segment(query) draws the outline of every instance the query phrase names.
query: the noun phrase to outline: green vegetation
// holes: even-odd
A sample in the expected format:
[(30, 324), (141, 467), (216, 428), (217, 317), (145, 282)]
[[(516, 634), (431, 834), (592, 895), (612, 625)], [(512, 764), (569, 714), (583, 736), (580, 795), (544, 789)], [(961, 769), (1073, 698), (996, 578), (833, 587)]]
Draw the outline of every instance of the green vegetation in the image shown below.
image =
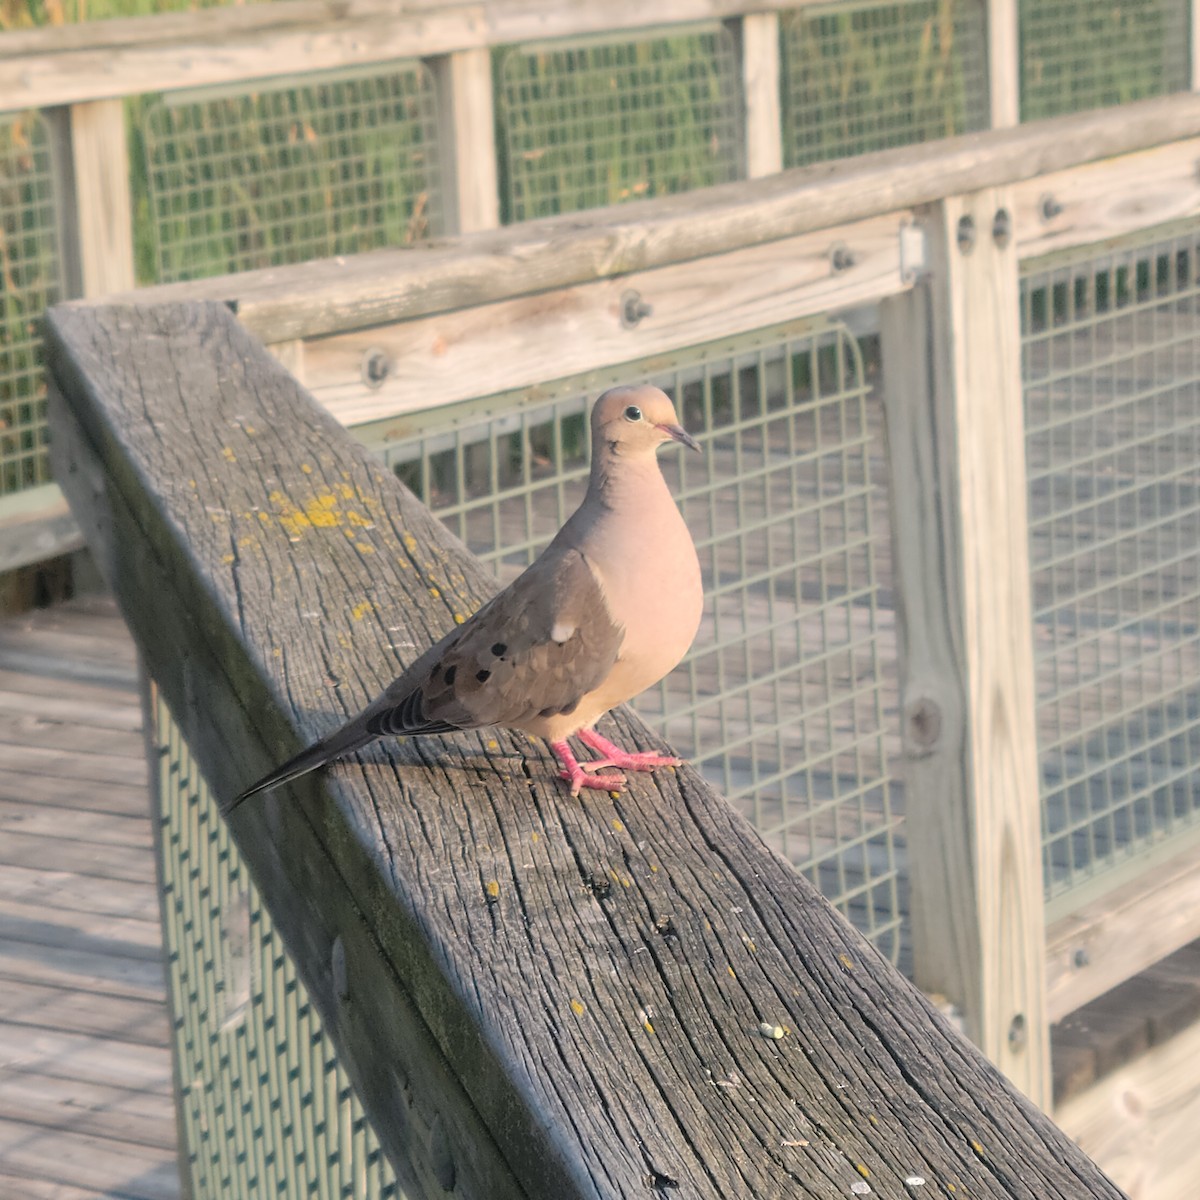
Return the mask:
[(986, 58), (986, 15), (982, 0), (902, 0), (898, 3), (814, 7), (785, 14), (782, 25), (782, 56), (785, 165), (796, 166), (985, 129), (989, 120)]
[(46, 306), (59, 298), (59, 267), (56, 249), (56, 219), (48, 135), (43, 121), (34, 114), (20, 114), (0, 120), (0, 497), (46, 482), (50, 477), (46, 453), (45, 390), (41, 380), (38, 323)]
[(145, 99), (130, 102), (130, 131), (134, 168), (133, 189), (138, 210), (137, 268), (142, 279), (168, 281), (238, 271), (409, 243), (441, 230), (441, 204), (436, 165), (436, 115), (431, 78), (421, 64), (400, 64), (390, 68), (315, 76), (302, 83), (282, 81), (232, 95)]
[(1124, 0), (1119, 4), (1102, 4), (1089, 0), (1020, 0), (1022, 119), (1029, 120), (1112, 105), (1189, 88), (1188, 40), (1189, 18), (1187, 0)]
[(723, 28), (693, 28), (673, 36), (614, 41), (601, 39), (501, 50), (495, 55), (496, 101), (503, 220), (513, 222), (703, 187), (737, 178), (741, 171), (740, 82), (732, 38)]
[(45, 26), (72, 24), (83, 21), (149, 15), (171, 12), (187, 12), (202, 8), (240, 5), (244, 3), (267, 2), (267, 0), (0, 0), (0, 31)]

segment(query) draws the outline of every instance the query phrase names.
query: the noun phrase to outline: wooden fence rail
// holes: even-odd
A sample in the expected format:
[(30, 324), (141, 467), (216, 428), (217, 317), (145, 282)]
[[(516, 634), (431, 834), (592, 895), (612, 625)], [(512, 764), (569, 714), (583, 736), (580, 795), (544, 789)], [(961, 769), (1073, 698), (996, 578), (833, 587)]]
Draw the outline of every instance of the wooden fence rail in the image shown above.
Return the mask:
[[(152, 289), (129, 302), (171, 304), (206, 299), (228, 304), (343, 424), (379, 423), (382, 441), (404, 432), (409, 414), (690, 347), (794, 318), (878, 303), (883, 334), (898, 635), (901, 642), (906, 775), (941, 806), (908, 807), (908, 876), (922, 884), (913, 894), (915, 979), (953, 1005), (970, 1033), (1035, 1100), (1049, 1106), (1048, 1024), (1200, 934), (1189, 902), (1190, 854), (1153, 891), (1121, 899), (1120, 919), (1102, 902), (1042, 932), (1037, 744), (1027, 720), (1032, 647), (1020, 619), (1029, 585), (1019, 498), (1024, 495), (1016, 290), (1020, 259), (1123, 238), (1200, 212), (1200, 97), (1183, 95), (898, 151), (622, 208), (467, 235), (422, 249), (398, 250)], [(634, 326), (621, 319), (622, 298), (632, 290), (653, 310)], [(928, 701), (938, 708), (937, 735), (910, 736)], [(957, 221), (972, 214), (976, 250), (957, 249)], [(377, 387), (363, 385), (363, 362), (370, 356), (386, 365)], [(992, 224), (1001, 211), (1007, 216), (1007, 248), (998, 255)], [(1009, 457), (990, 477), (988, 455), (1001, 445)], [(1009, 597), (994, 621), (978, 605)], [(829, 248), (841, 244), (849, 262), (834, 266)]]
[[(109, 21), (0, 34), (0, 113), (40, 108), (54, 133), (62, 283), (66, 295), (92, 297), (127, 291), (136, 283), (125, 99), (228, 84), (252, 89), (254, 81), (405, 60), (425, 63), (436, 93), (445, 228), (460, 234), (497, 229), (501, 219), (493, 100), (492, 53), (499, 48), (565, 38), (645, 35), (651, 30), (723, 21), (737, 48), (740, 137), (744, 152), (737, 172), (749, 180), (774, 175), (783, 164), (780, 39), (786, 13), (813, 7), (817, 0), (674, 0), (657, 6), (622, 0), (601, 6), (552, 0), (474, 0), (448, 4), (433, 0), (287, 0), (269, 5)], [(63, 520), (61, 498), (50, 488), (19, 500), (7, 495), (0, 507), (0, 567), (6, 568), (76, 547), (79, 533)], [(986, 29), (988, 110), (992, 130), (1007, 130), (1020, 120), (1018, 7), (1014, 0), (979, 0)], [(1080, 162), (1200, 132), (1183, 107), (1136, 109), (1105, 127), (1129, 130), (1121, 148), (1100, 149), (1085, 131), (1027, 159), (1032, 175), (1046, 172), (1049, 161)], [(849, 173), (834, 180), (819, 171), (783, 185), (778, 195), (801, 186), (809, 230), (847, 224), (853, 212), (898, 210), (913, 200), (883, 205)], [(890, 292), (884, 282), (900, 259), (887, 230), (876, 226), (847, 229), (859, 243), (856, 270), (840, 275), (824, 295), (828, 307), (881, 299)], [(603, 259), (609, 277), (680, 259), (678, 242), (667, 233)], [(930, 181), (928, 200), (1010, 181), (993, 177), (957, 183), (939, 174), (939, 163), (900, 158), (913, 179)], [(581, 245), (548, 275), (544, 287), (591, 275), (592, 262), (580, 272), (578, 253), (596, 249)], [(830, 247), (793, 247), (823, 270)], [(357, 419), (342, 394), (321, 394), (344, 418)], [(771, 230), (766, 207), (752, 219), (766, 221), (758, 241), (786, 235)], [(369, 321), (372, 296), (365, 294), (351, 311)], [(983, 156), (995, 168), (1003, 157), (998, 141)], [(696, 228), (722, 238), (720, 226), (701, 221)], [(391, 388), (367, 400), (398, 402)], [(378, 298), (385, 312), (397, 310), (395, 297)], [(1088, 152), (1073, 158), (1077, 144)]]
[[(387, 1152), (413, 1196), (564, 1197), (899, 1194), (918, 1188), (976, 1197), (1118, 1197), (1121, 1193), (689, 769), (636, 782), (621, 797), (570, 801), (525, 739), (485, 734), (386, 746), (239, 810), (232, 827)], [(149, 674), (162, 691), (215, 794), (225, 797), (370, 696), (427, 642), (488, 596), (491, 579), (389, 473), (367, 456), (220, 304), (60, 306), (47, 319), (56, 470), (135, 635)], [(645, 745), (653, 738), (625, 712), (620, 732)], [(761, 1022), (786, 1028), (781, 1039), (761, 1035)]]

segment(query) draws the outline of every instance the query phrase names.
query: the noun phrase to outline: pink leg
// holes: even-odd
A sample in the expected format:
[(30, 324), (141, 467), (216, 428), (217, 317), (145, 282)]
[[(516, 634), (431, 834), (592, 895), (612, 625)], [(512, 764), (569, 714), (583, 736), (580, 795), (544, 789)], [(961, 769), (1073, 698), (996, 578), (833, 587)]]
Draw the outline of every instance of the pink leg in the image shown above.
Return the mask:
[(619, 789), (626, 781), (624, 776), (619, 774), (608, 775), (589, 773), (578, 763), (567, 742), (563, 741), (551, 743), (551, 748), (563, 767), (558, 776), (571, 784), (571, 796), (578, 796), (581, 789), (587, 788), (602, 790), (610, 790)]
[(627, 752), (599, 734), (592, 729), (581, 729), (578, 734), (581, 741), (602, 756), (600, 760), (586, 765), (583, 769), (592, 770), (609, 766), (614, 766), (623, 770), (648, 771), (661, 767), (681, 765), (681, 761), (678, 757), (660, 755), (648, 752)]

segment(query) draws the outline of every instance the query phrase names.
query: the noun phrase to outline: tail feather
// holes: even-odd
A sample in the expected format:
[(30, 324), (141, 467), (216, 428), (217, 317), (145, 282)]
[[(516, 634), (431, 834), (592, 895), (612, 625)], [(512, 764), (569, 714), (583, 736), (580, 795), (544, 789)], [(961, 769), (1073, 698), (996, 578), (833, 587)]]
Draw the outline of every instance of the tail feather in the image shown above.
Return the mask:
[(229, 814), (247, 799), (261, 792), (291, 781), (315, 770), (329, 762), (375, 741), (378, 735), (366, 729), (366, 722), (359, 718), (305, 749), (259, 780), (250, 787), (232, 799), (224, 808), (224, 813)]

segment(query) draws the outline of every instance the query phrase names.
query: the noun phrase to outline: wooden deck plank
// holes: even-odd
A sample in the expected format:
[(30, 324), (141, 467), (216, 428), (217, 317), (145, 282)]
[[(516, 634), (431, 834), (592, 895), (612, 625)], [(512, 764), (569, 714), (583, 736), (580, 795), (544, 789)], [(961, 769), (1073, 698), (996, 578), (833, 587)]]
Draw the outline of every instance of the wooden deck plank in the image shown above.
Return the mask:
[(136, 665), (128, 657), (108, 654), (96, 647), (97, 638), (70, 638), (56, 632), (31, 629), (11, 630), (0, 624), (0, 664), (10, 670), (24, 670), (65, 681), (133, 687), (137, 683)]
[[(149, 822), (145, 813), (139, 817), (100, 812), (76, 812), (69, 822), (73, 840), (92, 845), (122, 847), (143, 852), (153, 864), (153, 840)], [(53, 838), (64, 822), (62, 812), (0, 797), (0, 836), (7, 837), (14, 833)]]
[(0, 1198), (13, 1200), (175, 1200), (180, 1194), (170, 1038), (140, 700), (135, 685), (133, 646), (110, 598), (82, 599), (0, 623)]
[(136, 957), (161, 964), (162, 958), (160, 926), (157, 919), (123, 916), (98, 916), (85, 910), (57, 909), (19, 900), (0, 900), (0, 916), (7, 938), (14, 941), (35, 943), (43, 946), (100, 951), (104, 955)]
[(6, 1170), (21, 1172), (30, 1178), (53, 1183), (66, 1183), (75, 1187), (100, 1186), (111, 1195), (132, 1200), (174, 1200), (179, 1194), (178, 1172), (174, 1162), (164, 1162), (161, 1151), (130, 1143), (0, 1118), (0, 1145)]
[(104, 878), (154, 884), (155, 872), (153, 855), (145, 851), (121, 846), (102, 846), (69, 838), (58, 838), (12, 832), (0, 839), (0, 865), (33, 866), (52, 870), (67, 869), (81, 874)]
[(161, 998), (152, 1000), (129, 997), (123, 998), (116, 1021), (107, 996), (76, 987), (59, 987), (23, 981), (19, 987), (0, 979), (0, 1022), (89, 1035), (103, 1035), (111, 1040), (169, 1049), (169, 1024)]
[(0, 944), (0, 991), (24, 981), (54, 986), (76, 986), (111, 996), (162, 1000), (164, 993), (161, 962), (132, 954), (107, 953), (101, 949), (89, 949), (17, 940), (6, 933)]
[(75, 753), (92, 751), (114, 757), (123, 757), (137, 760), (144, 768), (145, 748), (143, 740), (138, 732), (91, 726), (70, 721), (50, 719), (25, 713), (15, 713), (0, 709), (0, 743), (15, 746), (34, 746), (50, 749), (60, 754), (68, 744)]
[(146, 766), (144, 761), (98, 752), (77, 755), (68, 753), (65, 747), (56, 748), (3, 744), (0, 748), (0, 771), (24, 771), (62, 779), (127, 783), (146, 786)]
[(175, 1117), (170, 1105), (164, 1105), (161, 1095), (143, 1091), (91, 1084), (76, 1080), (67, 1081), (51, 1079), (38, 1074), (12, 1074), (7, 1085), (0, 1085), (0, 1120), (17, 1121), (50, 1129), (63, 1128), (76, 1132), (173, 1152), (176, 1140)]
[(157, 895), (141, 881), (115, 880), (75, 874), (63, 869), (46, 870), (23, 865), (5, 865), (0, 872), (0, 900), (34, 903), (48, 910), (74, 914), (75, 921), (83, 915), (99, 918), (128, 918), (149, 921), (158, 921), (159, 905)]
[(108, 813), (147, 819), (148, 813), (145, 785), (91, 780), (67, 780), (26, 772), (3, 770), (0, 774), (0, 798), (42, 807)]
[[(6, 1079), (21, 1073), (36, 1073), (51, 1078), (153, 1093), (162, 1097), (169, 1111), (173, 1103), (172, 1077), (169, 1052), (143, 1046), (136, 1054), (129, 1045), (100, 1036), (4, 1025), (0, 1030), (0, 1062)], [(0, 1163), (7, 1162), (3, 1142), (0, 1138)]]
[(12, 672), (0, 671), (0, 714), (20, 714), (49, 723), (124, 732), (140, 736), (142, 725), (140, 707), (136, 695), (123, 689), (96, 689), (97, 695), (83, 698), (73, 689), (66, 695), (59, 681), (46, 689), (21, 687), (19, 681), (39, 677), (14, 676)]
[(64, 703), (74, 703), (94, 712), (97, 719), (102, 719), (102, 709), (111, 704), (138, 709), (139, 705), (137, 687), (124, 683), (119, 684), (91, 683), (83, 681), (73, 683), (67, 695), (60, 679), (12, 669), (0, 658), (0, 689), (24, 696), (33, 695), (52, 698)]
[(17, 1178), (5, 1171), (0, 1163), (0, 1194), (7, 1200), (112, 1200), (113, 1192), (101, 1192), (91, 1188), (79, 1188), (57, 1181), (34, 1179), (27, 1177)]

